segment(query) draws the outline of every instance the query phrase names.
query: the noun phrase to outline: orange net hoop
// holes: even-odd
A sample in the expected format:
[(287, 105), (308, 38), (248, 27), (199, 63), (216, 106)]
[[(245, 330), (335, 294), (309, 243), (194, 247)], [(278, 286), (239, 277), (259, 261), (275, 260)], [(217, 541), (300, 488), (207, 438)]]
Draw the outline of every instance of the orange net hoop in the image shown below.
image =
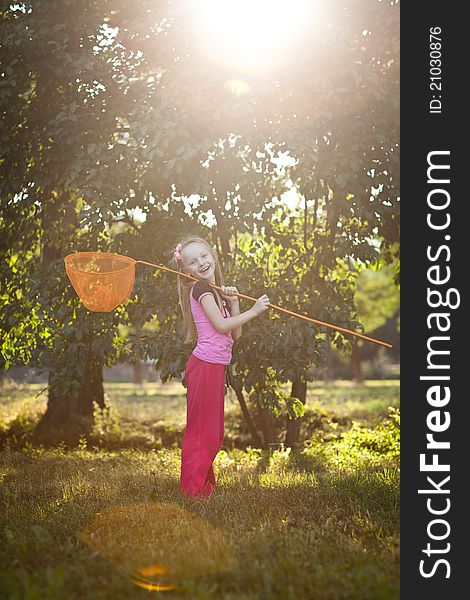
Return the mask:
[(132, 291), (135, 278), (135, 260), (131, 258), (112, 253), (102, 252), (77, 252), (64, 257), (66, 272), (74, 289), (85, 307), (94, 312), (111, 312), (124, 301), (128, 299)]

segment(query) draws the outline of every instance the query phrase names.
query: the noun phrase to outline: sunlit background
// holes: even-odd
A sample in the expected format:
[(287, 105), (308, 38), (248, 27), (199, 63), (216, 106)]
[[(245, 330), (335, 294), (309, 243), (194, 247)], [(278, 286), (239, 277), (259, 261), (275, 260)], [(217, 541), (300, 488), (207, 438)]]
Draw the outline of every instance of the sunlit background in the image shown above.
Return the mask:
[[(313, 18), (318, 25), (324, 19), (317, 3), (307, 0), (240, 0), (236, 1), (224, 0), (193, 0), (194, 22), (194, 29), (201, 48), (209, 59), (219, 62), (228, 67), (243, 71), (256, 71), (269, 69), (277, 66), (283, 62), (293, 50), (297, 41), (308, 31), (312, 32)], [(313, 12), (316, 5), (317, 11)]]

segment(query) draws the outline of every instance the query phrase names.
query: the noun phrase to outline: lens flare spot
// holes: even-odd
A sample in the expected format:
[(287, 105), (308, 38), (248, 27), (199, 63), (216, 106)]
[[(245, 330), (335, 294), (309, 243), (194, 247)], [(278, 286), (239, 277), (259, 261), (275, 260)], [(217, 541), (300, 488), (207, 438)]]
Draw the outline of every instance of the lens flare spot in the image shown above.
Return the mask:
[(219, 529), (200, 517), (173, 504), (161, 503), (142, 503), (140, 504), (128, 504), (102, 509), (77, 533), (77, 537), (91, 549), (127, 573), (133, 583), (148, 590), (164, 591), (174, 589), (180, 580), (232, 569), (237, 565), (228, 543)]
[(146, 567), (139, 569), (139, 574), (145, 577), (146, 577), (164, 574), (164, 573), (168, 572), (166, 568), (161, 566), (161, 565), (156, 564), (148, 567)]
[(167, 584), (153, 584), (138, 580), (130, 577), (130, 581), (138, 586), (148, 590), (149, 591), (168, 591), (177, 589), (178, 587), (177, 585)]

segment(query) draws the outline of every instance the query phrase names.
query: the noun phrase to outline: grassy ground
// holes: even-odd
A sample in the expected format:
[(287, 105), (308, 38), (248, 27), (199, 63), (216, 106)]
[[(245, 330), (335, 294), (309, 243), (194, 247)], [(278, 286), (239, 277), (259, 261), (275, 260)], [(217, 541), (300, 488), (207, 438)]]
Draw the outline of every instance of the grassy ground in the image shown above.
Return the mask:
[[(111, 408), (99, 424), (89, 445), (107, 449), (137, 448), (150, 450), (171, 447), (180, 448), (186, 418), (185, 399), (185, 388), (178, 382), (164, 384), (148, 383), (138, 386), (131, 383), (109, 383), (105, 384), (105, 393)], [(326, 430), (336, 434), (349, 428), (356, 421), (366, 426), (374, 426), (388, 414), (388, 407), (399, 407), (398, 380), (381, 381), (367, 381), (360, 385), (347, 381), (309, 383), (304, 424), (302, 430), (302, 439), (308, 439)], [(44, 384), (32, 384), (11, 386), (0, 392), (0, 448), (9, 439), (11, 444), (23, 446), (30, 438), (35, 423), (46, 408), (47, 399)], [(248, 431), (240, 417), (241, 412), (234, 391), (229, 389), (226, 397), (224, 449), (245, 448), (252, 444)], [(279, 440), (283, 440), (283, 416), (280, 423)]]
[(313, 385), (309, 390), (302, 448), (298, 450), (263, 451), (251, 448), (245, 432), (237, 426), (239, 408), (229, 393), (226, 402), (226, 441), (214, 464), (218, 483), (216, 496), (200, 501), (180, 497), (178, 486), (180, 455), (178, 441), (185, 419), (184, 389), (178, 384), (136, 386), (124, 384), (106, 384), (112, 410), (97, 421), (94, 442), (74, 450), (36, 448), (28, 441), (35, 421), (45, 407), (44, 395), (34, 398), (41, 386), (9, 387), (0, 394), (0, 432), (4, 443), (0, 455), (0, 597), (16, 599), (148, 598), (150, 588), (176, 599), (358, 599), (385, 600), (398, 598), (399, 506), (398, 436), (394, 418), (387, 418), (390, 406), (398, 406), (398, 383), (379, 381), (356, 386), (346, 382)]

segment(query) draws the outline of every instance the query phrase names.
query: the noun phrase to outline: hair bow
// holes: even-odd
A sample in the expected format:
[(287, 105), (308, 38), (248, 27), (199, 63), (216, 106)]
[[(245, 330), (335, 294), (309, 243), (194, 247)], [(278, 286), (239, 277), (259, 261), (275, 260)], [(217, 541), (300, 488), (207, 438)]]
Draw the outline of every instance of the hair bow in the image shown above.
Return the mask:
[(178, 243), (173, 254), (173, 257), (175, 261), (177, 261), (181, 260), (181, 256), (180, 252), (182, 245), (181, 243)]

